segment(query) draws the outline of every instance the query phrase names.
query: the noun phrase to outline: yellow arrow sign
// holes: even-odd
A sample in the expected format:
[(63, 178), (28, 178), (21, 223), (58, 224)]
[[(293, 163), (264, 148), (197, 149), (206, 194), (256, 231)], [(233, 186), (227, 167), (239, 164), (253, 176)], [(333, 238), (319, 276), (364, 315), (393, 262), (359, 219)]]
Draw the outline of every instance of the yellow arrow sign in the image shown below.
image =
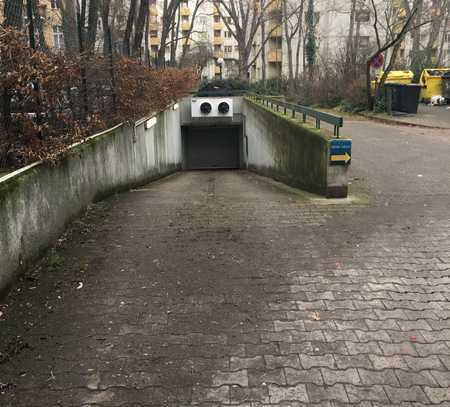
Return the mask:
[(334, 162), (343, 162), (347, 163), (351, 160), (351, 156), (347, 153), (346, 153), (342, 155), (331, 155), (331, 161)]

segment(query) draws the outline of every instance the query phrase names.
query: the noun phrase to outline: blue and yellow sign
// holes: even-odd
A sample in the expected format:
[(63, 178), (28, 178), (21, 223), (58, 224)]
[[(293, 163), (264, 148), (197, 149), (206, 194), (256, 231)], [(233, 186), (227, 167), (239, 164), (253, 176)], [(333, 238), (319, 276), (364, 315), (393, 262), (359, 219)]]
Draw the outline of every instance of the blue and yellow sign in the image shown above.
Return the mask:
[(349, 165), (351, 161), (352, 149), (352, 139), (334, 139), (330, 141), (330, 165)]

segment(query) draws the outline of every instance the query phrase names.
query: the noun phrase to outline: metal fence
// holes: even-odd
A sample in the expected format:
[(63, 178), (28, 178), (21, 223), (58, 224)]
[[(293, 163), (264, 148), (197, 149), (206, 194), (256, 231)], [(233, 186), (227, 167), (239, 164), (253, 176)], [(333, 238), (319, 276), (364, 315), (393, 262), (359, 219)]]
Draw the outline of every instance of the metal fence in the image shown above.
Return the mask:
[(248, 96), (254, 100), (267, 106), (274, 110), (278, 111), (282, 110), (286, 116), (289, 110), (293, 118), (295, 118), (297, 113), (301, 115), (303, 122), (306, 122), (308, 117), (314, 119), (316, 128), (321, 129), (321, 122), (325, 122), (333, 126), (334, 132), (334, 136), (339, 139), (340, 135), (340, 130), (343, 126), (343, 118), (338, 116), (316, 110), (312, 108), (291, 103), (285, 102), (277, 98), (250, 93), (249, 92)]

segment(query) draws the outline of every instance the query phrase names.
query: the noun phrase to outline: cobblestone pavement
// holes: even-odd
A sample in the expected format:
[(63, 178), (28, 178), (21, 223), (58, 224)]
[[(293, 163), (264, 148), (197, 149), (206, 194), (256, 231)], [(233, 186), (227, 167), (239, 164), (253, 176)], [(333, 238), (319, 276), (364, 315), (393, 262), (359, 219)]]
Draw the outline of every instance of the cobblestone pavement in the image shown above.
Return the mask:
[(354, 122), (345, 129), (355, 140), (352, 180), (353, 203), (315, 199), (247, 172), (202, 172), (182, 173), (98, 204), (72, 226), (43, 263), (31, 269), (3, 301), (0, 328), (0, 406), (136, 406), (217, 407), (230, 404), (245, 407), (280, 406), (391, 406), (450, 405), (450, 134)]

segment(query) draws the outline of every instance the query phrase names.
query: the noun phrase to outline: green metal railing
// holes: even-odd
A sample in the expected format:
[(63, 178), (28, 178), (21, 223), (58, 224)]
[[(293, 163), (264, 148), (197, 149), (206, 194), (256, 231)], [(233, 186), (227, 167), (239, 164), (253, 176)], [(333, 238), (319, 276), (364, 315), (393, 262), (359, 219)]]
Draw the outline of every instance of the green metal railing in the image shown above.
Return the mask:
[(334, 127), (334, 137), (339, 138), (340, 134), (340, 130), (343, 126), (343, 118), (338, 116), (316, 110), (308, 107), (285, 102), (277, 98), (259, 95), (252, 93), (247, 93), (248, 97), (269, 107), (274, 110), (278, 111), (283, 110), (285, 116), (291, 110), (292, 117), (295, 118), (297, 113), (301, 114), (303, 122), (306, 122), (308, 117), (315, 119), (315, 127), (320, 130), (322, 122), (328, 123)]

